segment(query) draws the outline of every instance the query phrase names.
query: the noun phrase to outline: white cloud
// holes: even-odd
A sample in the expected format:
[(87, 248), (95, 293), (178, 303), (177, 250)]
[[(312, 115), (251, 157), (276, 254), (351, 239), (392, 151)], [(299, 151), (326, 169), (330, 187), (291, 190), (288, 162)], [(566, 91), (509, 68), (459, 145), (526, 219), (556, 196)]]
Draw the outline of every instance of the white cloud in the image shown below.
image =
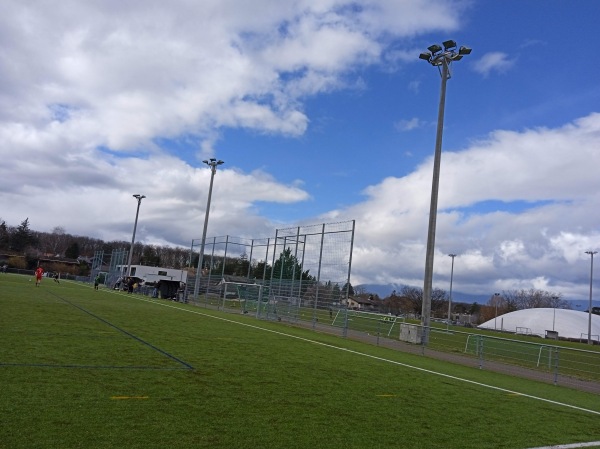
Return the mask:
[[(497, 278), (496, 289), (541, 288), (557, 291), (571, 298), (586, 297), (585, 285), (568, 280), (581, 278), (588, 263), (584, 250), (600, 248), (600, 232), (595, 215), (590, 212), (600, 208), (600, 179), (593, 170), (587, 168), (600, 165), (600, 154), (595, 150), (600, 144), (600, 114), (591, 114), (559, 128), (551, 129), (531, 129), (520, 132), (499, 131), (459, 152), (444, 151), (442, 158), (436, 239), (435, 274), (434, 283), (446, 289), (450, 271), (449, 253), (456, 253), (455, 288), (483, 295), (491, 294), (489, 280)], [(384, 283), (405, 284), (422, 278), (431, 187), (432, 163), (431, 158), (407, 176), (400, 178), (389, 177), (365, 190), (366, 200), (361, 203), (335, 213), (335, 219), (357, 218), (357, 235), (355, 267), (366, 278), (378, 278)], [(491, 200), (495, 203), (489, 210), (473, 207)], [(460, 281), (461, 269), (468, 273), (468, 280)]]
[(501, 52), (488, 52), (474, 64), (474, 69), (478, 72), (487, 77), (493, 72), (503, 73), (509, 70), (515, 63), (515, 59), (509, 59), (508, 54)]
[[(66, 0), (55, 4), (11, 0), (4, 2), (0, 25), (0, 66), (0, 156), (5, 161), (0, 168), (0, 207), (2, 218), (12, 225), (29, 216), (36, 230), (50, 229), (60, 223), (70, 232), (109, 238), (126, 238), (130, 231), (131, 191), (147, 195), (141, 213), (154, 218), (139, 234), (184, 245), (199, 232), (188, 224), (201, 222), (209, 173), (206, 167), (194, 168), (175, 150), (161, 145), (160, 139), (189, 139), (198, 159), (215, 156), (224, 128), (248, 129), (261, 133), (300, 136), (310, 123), (302, 102), (308, 97), (342, 88), (360, 86), (361, 81), (348, 83), (347, 75), (356, 68), (378, 63), (389, 39), (434, 30), (456, 29), (460, 12), (443, 2), (433, 15), (427, 8), (431, 0), (411, 2), (371, 1), (358, 6), (350, 1), (329, 0), (288, 2), (223, 0), (161, 2), (157, 0), (119, 2)], [(289, 203), (309, 200), (300, 179), (284, 184), (261, 170), (246, 173), (227, 165), (219, 169), (215, 184), (214, 223), (224, 233), (240, 229), (235, 224), (243, 222), (261, 236), (274, 227), (256, 211), (256, 203)], [(218, 215), (225, 204), (229, 213)]]
[[(27, 217), (36, 231), (62, 226), (70, 233), (128, 241), (135, 209), (132, 192), (147, 195), (141, 207), (138, 239), (147, 243), (166, 242), (185, 246), (200, 235), (210, 171), (192, 158), (222, 157), (219, 145), (229, 129), (246, 129), (258, 134), (303, 136), (311, 123), (306, 99), (345, 88), (368, 90), (362, 70), (382, 61), (403, 64), (413, 52), (414, 41), (425, 33), (457, 30), (466, 2), (373, 0), (360, 3), (342, 0), (256, 1), (225, 0), (185, 1), (131, 0), (124, 2), (66, 0), (52, 3), (6, 0), (0, 18), (0, 217), (13, 226)], [(434, 282), (445, 288), (450, 268), (449, 252), (456, 253), (455, 286), (481, 295), (490, 293), (490, 279), (497, 279), (493, 288), (544, 285), (575, 297), (585, 295), (585, 287), (575, 281), (590, 263), (583, 251), (597, 248), (600, 234), (594, 213), (600, 206), (600, 180), (592, 168), (600, 165), (600, 114), (590, 114), (563, 126), (516, 131), (499, 130), (457, 152), (443, 149)], [(422, 279), (432, 163), (429, 158), (404, 177), (388, 177), (366, 188), (364, 202), (334, 211), (313, 220), (357, 219), (354, 265), (355, 282), (417, 283)], [(270, 237), (276, 224), (260, 214), (262, 203), (292, 204), (311, 200), (298, 172), (291, 181), (279, 181), (277, 169), (238, 168), (230, 160), (216, 173), (209, 233)], [(515, 62), (502, 52), (488, 53), (476, 63), (476, 70), (483, 75), (509, 70)], [(191, 156), (162, 143), (163, 139), (190, 141)], [(419, 118), (399, 121), (399, 129), (416, 129), (424, 124)], [(419, 93), (419, 82), (411, 82), (408, 89)], [(461, 270), (470, 274), (461, 280)]]
[(425, 123), (419, 119), (415, 117), (412, 117), (414, 118), (400, 120), (395, 123), (395, 128), (400, 131), (409, 131), (422, 127)]

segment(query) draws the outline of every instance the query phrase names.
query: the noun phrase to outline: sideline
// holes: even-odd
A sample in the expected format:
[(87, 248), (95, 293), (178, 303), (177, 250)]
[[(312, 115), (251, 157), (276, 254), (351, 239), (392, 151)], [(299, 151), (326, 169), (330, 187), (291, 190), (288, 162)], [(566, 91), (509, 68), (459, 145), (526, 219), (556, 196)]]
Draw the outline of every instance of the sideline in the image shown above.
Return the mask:
[(533, 448), (528, 448), (531, 449), (572, 449), (590, 447), (600, 447), (600, 441), (595, 442), (576, 443), (560, 445), (548, 446)]
[[(222, 317), (215, 316), (198, 311), (183, 308), (170, 304), (165, 304), (149, 299), (127, 295), (122, 295), (129, 298), (157, 305), (214, 319), (255, 329), (325, 347), (334, 349), (388, 363), (407, 368), (478, 386), (543, 402), (600, 416), (600, 411), (588, 409), (565, 403), (544, 398), (475, 381), (439, 372), (392, 360), (322, 342), (317, 341), (275, 330), (269, 329), (255, 325), (241, 322)], [(583, 446), (565, 446), (565, 448), (574, 447), (585, 447)], [(551, 446), (548, 448), (558, 448), (562, 446)], [(598, 444), (593, 442), (592, 446)]]

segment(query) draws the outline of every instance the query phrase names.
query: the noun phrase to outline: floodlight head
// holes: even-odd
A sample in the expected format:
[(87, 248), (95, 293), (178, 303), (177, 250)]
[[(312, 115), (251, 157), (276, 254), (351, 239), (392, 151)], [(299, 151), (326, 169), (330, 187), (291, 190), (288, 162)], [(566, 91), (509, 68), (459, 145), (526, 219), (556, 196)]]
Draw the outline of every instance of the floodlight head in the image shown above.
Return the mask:
[(145, 196), (140, 194), (134, 194), (133, 197), (134, 197), (139, 201), (141, 201), (144, 197), (145, 199)]
[(463, 55), (457, 54), (453, 54), (455, 55), (450, 58), (454, 61), (458, 61), (462, 59), (463, 57)]
[(433, 55), (442, 51), (442, 47), (437, 44), (434, 44), (430, 46), (429, 45), (428, 49), (432, 54)]
[(427, 52), (422, 52), (419, 56), (419, 58), (426, 61), (430, 61), (431, 57), (432, 57), (431, 53)]
[(218, 164), (216, 165), (220, 165), (224, 163), (224, 161), (220, 160), (219, 159), (216, 163)]
[(447, 51), (456, 48), (457, 45), (455, 41), (453, 40), (448, 40), (443, 42), (444, 50)]
[(472, 50), (471, 48), (463, 46), (462, 45), (459, 49), (459, 55), (467, 55), (471, 54)]
[(210, 163), (209, 162), (208, 160), (203, 160), (202, 162), (206, 164)]
[(217, 160), (214, 158), (210, 158), (211, 163), (212, 162), (215, 162)]

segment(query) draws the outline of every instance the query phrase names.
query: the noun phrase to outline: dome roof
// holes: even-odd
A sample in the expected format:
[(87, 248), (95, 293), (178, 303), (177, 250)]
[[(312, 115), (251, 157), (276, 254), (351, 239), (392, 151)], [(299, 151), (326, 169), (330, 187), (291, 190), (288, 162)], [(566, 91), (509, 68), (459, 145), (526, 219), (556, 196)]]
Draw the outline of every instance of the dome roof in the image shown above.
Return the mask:
[[(490, 320), (478, 326), (480, 328), (501, 330), (511, 332), (516, 332), (519, 327), (519, 333), (529, 333), (541, 336), (545, 336), (546, 330), (557, 331), (560, 338), (581, 339), (587, 339), (588, 333), (588, 322), (589, 314), (585, 312), (564, 309), (544, 308), (534, 308), (511, 312)], [(600, 316), (592, 314), (592, 322), (591, 331), (592, 339), (596, 341), (600, 340)]]

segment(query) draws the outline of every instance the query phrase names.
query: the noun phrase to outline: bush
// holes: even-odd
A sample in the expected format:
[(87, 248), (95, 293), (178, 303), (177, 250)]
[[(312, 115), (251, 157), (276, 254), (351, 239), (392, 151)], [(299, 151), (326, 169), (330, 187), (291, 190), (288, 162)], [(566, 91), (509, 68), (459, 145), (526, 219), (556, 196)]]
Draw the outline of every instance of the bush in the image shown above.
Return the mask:
[(27, 263), (24, 257), (18, 256), (10, 256), (8, 260), (8, 266), (11, 268), (22, 269), (26, 269), (27, 267)]

